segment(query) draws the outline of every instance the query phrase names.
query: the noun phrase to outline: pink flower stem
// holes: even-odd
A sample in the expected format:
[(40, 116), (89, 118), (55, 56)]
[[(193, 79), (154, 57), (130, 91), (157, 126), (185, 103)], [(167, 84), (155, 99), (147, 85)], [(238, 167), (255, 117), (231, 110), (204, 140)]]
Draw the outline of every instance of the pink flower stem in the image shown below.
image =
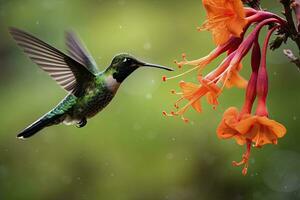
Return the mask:
[[(255, 28), (248, 36), (239, 46), (236, 50), (229, 55), (225, 59), (219, 67), (218, 67), (213, 71), (206, 76), (205, 79), (212, 80), (213, 82), (217, 82), (224, 74), (228, 72), (233, 65), (240, 63), (244, 56), (248, 53), (252, 46), (254, 42), (257, 38), (259, 34), (261, 29), (266, 25), (272, 23), (279, 23), (280, 25), (280, 20), (279, 20), (275, 18), (271, 18), (263, 21), (258, 24)], [(229, 62), (229, 64), (226, 63)]]
[(268, 113), (266, 105), (266, 101), (268, 93), (268, 75), (266, 65), (266, 57), (269, 41), (272, 34), (275, 30), (279, 28), (279, 26), (276, 26), (274, 27), (268, 31), (267, 35), (264, 41), (262, 52), (262, 56), (259, 70), (258, 71), (257, 82), (256, 86), (257, 90), (258, 104), (256, 112), (256, 115), (263, 116), (268, 116)]
[(273, 18), (278, 20), (278, 24), (279, 22), (282, 26), (286, 26), (287, 25), (287, 21), (279, 16), (273, 13), (265, 11), (256, 11), (256, 14), (252, 15), (248, 17), (247, 18), (249, 24), (251, 24), (255, 23), (260, 22), (267, 19)]
[(257, 37), (253, 45), (252, 53), (251, 58), (252, 73), (247, 86), (245, 98), (245, 102), (239, 116), (240, 120), (244, 114), (250, 114), (252, 110), (253, 104), (255, 100), (256, 96), (256, 87), (258, 72), (261, 60), (261, 53), (260, 46), (258, 41), (258, 37)]

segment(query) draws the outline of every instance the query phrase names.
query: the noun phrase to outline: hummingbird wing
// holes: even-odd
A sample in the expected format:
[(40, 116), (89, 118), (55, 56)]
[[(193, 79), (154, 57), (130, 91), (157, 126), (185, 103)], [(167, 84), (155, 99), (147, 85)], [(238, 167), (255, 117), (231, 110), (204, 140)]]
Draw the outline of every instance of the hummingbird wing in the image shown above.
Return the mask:
[(87, 68), (88, 70), (94, 74), (100, 73), (98, 69), (95, 61), (88, 51), (84, 44), (80, 42), (80, 41), (74, 32), (68, 31), (65, 33), (66, 41), (66, 46), (67, 44), (69, 54), (77, 61)]
[(81, 91), (83, 91), (85, 83), (92, 81), (95, 75), (86, 69), (82, 64), (70, 57), (53, 47), (37, 38), (24, 31), (20, 30), (16, 28), (10, 28), (9, 32), (16, 41), (19, 46), (23, 48), (24, 52), (28, 55), (30, 59), (45, 71), (61, 86), (66, 90), (73, 93), (77, 97)]

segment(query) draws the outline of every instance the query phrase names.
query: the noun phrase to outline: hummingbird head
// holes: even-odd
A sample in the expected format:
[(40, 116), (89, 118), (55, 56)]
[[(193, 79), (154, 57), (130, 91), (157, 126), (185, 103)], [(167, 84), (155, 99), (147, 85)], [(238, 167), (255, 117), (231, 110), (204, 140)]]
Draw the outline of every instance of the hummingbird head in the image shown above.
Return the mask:
[(173, 71), (173, 69), (159, 65), (144, 62), (140, 60), (139, 60), (128, 54), (124, 53), (125, 54), (121, 54), (117, 55), (113, 58), (111, 63), (109, 67), (108, 67), (106, 71), (111, 73), (114, 79), (116, 79), (116, 81), (120, 83), (133, 72), (140, 67), (150, 67), (162, 69), (170, 71)]

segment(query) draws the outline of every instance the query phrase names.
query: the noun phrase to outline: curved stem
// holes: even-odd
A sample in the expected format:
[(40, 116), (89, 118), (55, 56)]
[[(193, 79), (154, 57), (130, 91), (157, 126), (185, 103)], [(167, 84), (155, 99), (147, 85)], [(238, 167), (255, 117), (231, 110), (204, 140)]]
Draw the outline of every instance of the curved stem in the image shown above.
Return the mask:
[[(272, 23), (277, 23), (281, 25), (283, 23), (279, 20), (274, 18), (270, 18), (263, 21), (258, 24), (255, 28), (240, 45), (238, 49), (231, 53), (219, 66), (210, 73), (209, 74), (205, 76), (205, 78), (213, 81), (214, 82), (218, 82), (219, 78), (224, 76), (231, 68), (233, 65), (239, 63), (242, 59), (248, 52), (253, 44), (253, 43), (258, 36), (260, 31), (264, 26), (269, 24)], [(226, 63), (229, 62), (230, 66)]]
[(268, 93), (268, 75), (266, 67), (266, 57), (269, 41), (272, 34), (275, 30), (279, 28), (279, 26), (276, 26), (274, 27), (268, 31), (267, 35), (264, 41), (262, 52), (261, 61), (260, 66), (258, 72), (256, 87), (257, 93), (258, 103), (257, 107), (256, 114), (260, 116), (268, 116), (268, 112), (266, 106), (266, 101)]

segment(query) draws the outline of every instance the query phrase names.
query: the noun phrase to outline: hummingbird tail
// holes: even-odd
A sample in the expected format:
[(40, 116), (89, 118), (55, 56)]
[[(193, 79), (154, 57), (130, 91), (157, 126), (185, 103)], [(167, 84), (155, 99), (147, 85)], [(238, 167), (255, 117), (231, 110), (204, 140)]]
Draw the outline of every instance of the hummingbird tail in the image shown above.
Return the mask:
[(27, 127), (21, 132), (17, 135), (17, 138), (21, 139), (25, 139), (30, 137), (37, 133), (39, 131), (48, 126), (55, 124), (56, 120), (60, 118), (61, 116), (62, 115), (57, 115), (50, 117), (46, 115), (36, 121)]

